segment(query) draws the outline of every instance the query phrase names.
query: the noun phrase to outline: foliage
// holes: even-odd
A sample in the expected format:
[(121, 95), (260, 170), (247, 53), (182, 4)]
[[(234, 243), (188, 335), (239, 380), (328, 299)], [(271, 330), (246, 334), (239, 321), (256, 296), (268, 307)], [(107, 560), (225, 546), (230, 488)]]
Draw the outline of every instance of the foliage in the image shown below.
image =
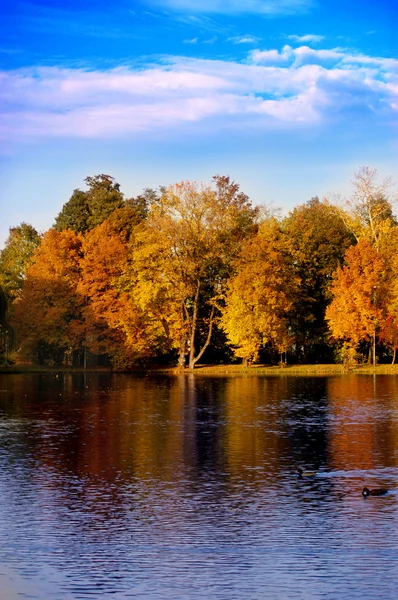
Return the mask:
[(234, 350), (236, 356), (253, 362), (261, 352), (289, 351), (294, 361), (329, 359), (332, 344), (340, 348), (340, 357), (350, 369), (356, 355), (373, 342), (374, 356), (376, 338), (395, 353), (398, 341), (398, 229), (387, 181), (379, 183), (376, 170), (363, 167), (355, 176), (354, 193), (342, 207), (315, 198), (295, 209), (284, 219), (264, 207), (255, 207), (230, 177), (216, 175), (210, 185), (186, 181), (158, 190), (147, 188), (138, 197), (125, 199), (117, 182), (108, 174), (86, 178), (87, 191), (75, 190), (57, 217), (55, 226), (41, 238), (31, 226), (24, 223), (12, 230), (0, 258), (0, 353), (10, 349), (10, 318), (17, 331), (21, 353), (25, 358), (61, 362), (67, 352), (81, 357), (86, 349), (108, 355), (114, 367), (123, 368), (153, 358), (177, 357), (179, 365), (193, 368), (207, 350), (207, 359), (222, 360)]
[(11, 228), (3, 250), (0, 252), (0, 285), (4, 292), (11, 300), (17, 297), (21, 290), (26, 271), (30, 266), (34, 252), (40, 243), (40, 236), (34, 227), (23, 222), (19, 226)]
[(398, 323), (397, 316), (390, 314), (387, 318), (384, 323), (381, 327), (379, 334), (379, 339), (390, 348), (393, 350), (393, 356), (392, 363), (395, 364), (396, 351), (398, 348)]
[(79, 189), (75, 189), (72, 194), (68, 202), (63, 205), (62, 209), (56, 218), (54, 226), (55, 230), (60, 231), (68, 229), (72, 230), (77, 233), (85, 233), (88, 229), (88, 222), (90, 214), (88, 202), (87, 193)]
[(397, 224), (392, 209), (392, 200), (388, 193), (391, 182), (387, 179), (380, 183), (378, 181), (378, 173), (376, 169), (368, 167), (363, 167), (354, 175), (354, 193), (350, 198), (343, 201), (340, 206), (339, 211), (340, 216), (347, 227), (355, 236), (357, 240), (365, 238), (379, 250), (384, 239), (389, 235), (391, 228)]
[(119, 282), (127, 267), (128, 242), (133, 234), (128, 217), (131, 213), (131, 207), (125, 207), (113, 213), (111, 217), (85, 235), (82, 248), (84, 256), (80, 262), (81, 276), (78, 286), (79, 294), (85, 299), (83, 311), (85, 327), (85, 337), (84, 342), (91, 351), (98, 353), (108, 353), (113, 364), (117, 368), (130, 366), (139, 359), (150, 356), (154, 351), (144, 317), (132, 302), (130, 296), (120, 287)]
[(81, 328), (77, 324), (81, 322), (82, 298), (77, 292), (77, 284), (80, 274), (80, 262), (82, 241), (81, 237), (70, 230), (59, 232), (51, 228), (43, 237), (40, 245), (34, 254), (32, 263), (27, 271), (20, 295), (15, 304), (15, 313), (12, 322), (15, 327), (22, 355), (36, 355), (40, 362), (49, 357), (59, 364), (67, 348), (80, 348), (82, 339)]
[(256, 236), (243, 242), (239, 258), (235, 263), (236, 273), (229, 283), (222, 319), (222, 325), (231, 343), (235, 348), (235, 354), (246, 360), (257, 361), (260, 347), (268, 343), (272, 344), (282, 352), (291, 344), (288, 326), (288, 316), (298, 289), (299, 282), (289, 254), (287, 236), (281, 232), (277, 221), (271, 220), (262, 223)]
[(290, 314), (290, 325), (296, 341), (296, 354), (298, 359), (302, 358), (306, 359), (308, 355), (315, 351), (319, 354), (319, 348), (324, 347), (327, 339), (327, 329), (325, 321), (325, 314), (326, 308), (330, 301), (330, 294), (329, 289), (333, 273), (343, 261), (346, 250), (355, 242), (354, 237), (347, 230), (340, 218), (337, 218), (335, 208), (326, 201), (322, 202), (316, 197), (306, 203), (294, 209), (283, 222), (283, 228), (286, 234), (297, 273), (301, 281), (300, 287)]
[(218, 302), (232, 268), (232, 261), (237, 253), (240, 241), (253, 232), (257, 213), (256, 209), (252, 207), (246, 195), (239, 192), (239, 186), (226, 177), (216, 176), (214, 180), (214, 187), (185, 182), (170, 187), (151, 205), (149, 215), (139, 235), (133, 253), (132, 267), (129, 274), (131, 294), (137, 304), (154, 320), (162, 324), (166, 336), (174, 348), (178, 349), (180, 366), (185, 365), (185, 356), (189, 353), (189, 367), (193, 367), (210, 343)]
[(88, 187), (87, 192), (75, 189), (70, 199), (63, 207), (56, 219), (54, 227), (58, 232), (67, 229), (71, 229), (76, 232), (84, 233), (100, 224), (109, 217), (114, 210), (122, 207), (124, 203), (123, 195), (120, 191), (120, 185), (114, 181), (114, 178), (108, 175), (101, 174), (93, 177), (87, 177), (85, 181)]
[(350, 371), (354, 369), (359, 363), (361, 359), (360, 355), (357, 351), (356, 346), (348, 342), (344, 341), (336, 353), (338, 359), (343, 365), (345, 371)]
[(25, 223), (21, 223), (21, 225), (11, 228), (3, 250), (0, 252), (0, 357), (4, 355), (4, 360), (7, 361), (9, 354), (13, 347), (14, 341), (14, 333), (10, 321), (12, 317), (14, 309), (14, 301), (20, 295), (26, 272), (32, 261), (32, 257), (35, 250), (40, 243), (40, 236), (34, 227)]
[(367, 239), (360, 239), (357, 245), (349, 248), (346, 254), (346, 265), (342, 268), (338, 268), (334, 276), (332, 286), (333, 301), (326, 311), (326, 318), (333, 338), (345, 340), (354, 345), (358, 345), (360, 341), (370, 341), (376, 333), (383, 327), (385, 322), (386, 300), (388, 296), (388, 284), (386, 264), (384, 257), (375, 249)]
[(99, 225), (109, 217), (114, 210), (123, 207), (123, 195), (120, 191), (120, 185), (114, 181), (114, 178), (104, 174), (91, 177), (87, 177), (85, 181), (88, 187), (87, 196), (89, 211), (89, 215), (87, 223), (89, 231)]

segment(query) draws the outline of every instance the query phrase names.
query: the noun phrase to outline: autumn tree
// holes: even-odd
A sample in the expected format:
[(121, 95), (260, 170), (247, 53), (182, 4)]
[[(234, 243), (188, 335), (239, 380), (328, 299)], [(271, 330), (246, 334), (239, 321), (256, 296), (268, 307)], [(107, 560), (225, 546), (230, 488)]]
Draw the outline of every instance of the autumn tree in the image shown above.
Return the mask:
[(235, 355), (243, 359), (245, 363), (258, 360), (259, 350), (267, 344), (270, 344), (281, 352), (285, 352), (292, 341), (289, 331), (289, 313), (294, 303), (300, 281), (293, 264), (287, 237), (281, 230), (279, 224), (271, 219), (262, 223), (256, 236), (242, 242), (239, 258), (235, 262), (236, 273), (229, 283), (226, 295), (226, 302), (221, 321), (222, 326), (234, 348)]
[(20, 295), (15, 303), (15, 313), (12, 320), (16, 330), (17, 338), (22, 355), (29, 357), (36, 357), (41, 364), (46, 357), (58, 364), (62, 362), (66, 350), (80, 347), (82, 342), (81, 327), (75, 325), (82, 319), (82, 298), (77, 292), (77, 285), (80, 275), (80, 267), (82, 238), (69, 229), (60, 233), (51, 228), (43, 237), (40, 246), (36, 249), (31, 266), (27, 270)]
[(355, 243), (355, 238), (346, 228), (340, 218), (336, 215), (335, 208), (325, 201), (321, 201), (316, 197), (305, 203), (295, 208), (283, 222), (283, 229), (286, 233), (291, 254), (301, 283), (290, 313), (290, 326), (295, 338), (296, 356), (297, 360), (307, 360), (313, 356), (318, 358), (326, 353), (328, 332), (325, 317), (326, 308), (330, 301), (329, 289), (333, 273), (339, 265), (343, 262), (345, 253), (349, 246)]
[(33, 226), (23, 222), (19, 226), (11, 228), (3, 250), (0, 252), (0, 285), (6, 295), (12, 300), (18, 296), (21, 290), (25, 274), (31, 263), (34, 252), (40, 243), (40, 236)]
[(326, 318), (333, 339), (348, 342), (352, 347), (356, 347), (362, 341), (370, 342), (373, 348), (373, 361), (375, 365), (376, 347), (376, 338), (385, 325), (386, 307), (389, 291), (388, 271), (385, 258), (376, 249), (369, 240), (361, 238), (356, 246), (350, 247), (347, 251), (345, 259), (346, 265), (338, 268), (334, 276), (331, 288), (333, 299), (326, 311)]
[(36, 248), (40, 243), (40, 236), (34, 227), (23, 222), (19, 226), (11, 228), (3, 250), (0, 253), (0, 354), (4, 355), (7, 363), (9, 353), (13, 346), (15, 337), (11, 322), (16, 298), (20, 295), (26, 272), (32, 261), (32, 257)]
[(184, 182), (172, 186), (163, 192), (157, 200), (151, 203), (149, 214), (145, 223), (137, 235), (129, 275), (127, 279), (131, 296), (136, 304), (154, 321), (161, 324), (168, 339), (179, 355), (179, 365), (184, 366), (188, 354), (188, 367), (193, 368), (210, 344), (218, 309), (217, 305), (232, 269), (232, 262), (243, 239), (254, 231), (258, 209), (253, 208), (246, 195), (239, 191), (239, 186), (226, 177), (215, 176), (213, 186)]
[(80, 264), (81, 276), (78, 287), (81, 297), (85, 299), (83, 311), (85, 330), (84, 344), (94, 353), (108, 353), (114, 367), (120, 368), (132, 366), (138, 360), (151, 356), (155, 351), (156, 344), (160, 344), (157, 332), (152, 331), (146, 314), (134, 305), (129, 294), (124, 290), (122, 284), (124, 280), (128, 264), (128, 250), (134, 236), (135, 229), (145, 216), (135, 205), (128, 204), (113, 212), (109, 218), (86, 234), (82, 245), (83, 257)]
[(88, 223), (90, 215), (87, 193), (79, 189), (75, 189), (67, 203), (63, 205), (62, 209), (56, 218), (54, 228), (58, 231), (62, 231), (68, 229), (75, 231), (77, 233), (85, 233), (88, 229)]
[(379, 336), (380, 341), (393, 351), (392, 364), (395, 364), (396, 358), (396, 354), (398, 347), (398, 322), (397, 315), (389, 314), (382, 325), (380, 329)]
[(8, 333), (7, 312), (7, 297), (0, 286), (0, 363), (4, 360), (7, 364), (8, 357), (9, 337)]
[(387, 299), (385, 297), (387, 317), (383, 327), (381, 329), (379, 337), (382, 342), (393, 351), (392, 363), (395, 363), (396, 355), (396, 351), (398, 347), (398, 226), (391, 229), (390, 234), (387, 239), (383, 241), (382, 250), (382, 254), (388, 267), (389, 293)]
[(377, 169), (363, 166), (354, 176), (354, 192), (350, 197), (338, 202), (336, 207), (341, 218), (348, 229), (358, 241), (364, 237), (379, 251), (384, 240), (389, 234), (391, 227), (397, 225), (393, 212), (393, 198), (390, 193), (391, 179), (386, 179), (380, 182)]
[(94, 228), (108, 218), (114, 210), (122, 207), (124, 203), (124, 198), (120, 189), (120, 185), (109, 175), (103, 174), (85, 178), (85, 182), (88, 187), (88, 191), (83, 191), (75, 189), (70, 199), (63, 207), (56, 219), (54, 227), (58, 232), (67, 229), (83, 233)]

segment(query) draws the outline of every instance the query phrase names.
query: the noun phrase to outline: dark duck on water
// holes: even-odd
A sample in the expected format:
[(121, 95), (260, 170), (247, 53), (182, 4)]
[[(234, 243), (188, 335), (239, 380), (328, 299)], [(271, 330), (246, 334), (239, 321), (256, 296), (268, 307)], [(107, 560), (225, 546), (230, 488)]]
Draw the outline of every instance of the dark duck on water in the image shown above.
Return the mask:
[(297, 471), (299, 480), (300, 479), (307, 477), (313, 477), (318, 473), (315, 471), (308, 471), (301, 469), (303, 468), (298, 468)]
[(385, 494), (389, 491), (387, 489), (381, 488), (373, 489), (369, 489), (366, 487), (364, 487), (362, 491), (362, 495), (365, 497), (372, 496), (380, 496)]

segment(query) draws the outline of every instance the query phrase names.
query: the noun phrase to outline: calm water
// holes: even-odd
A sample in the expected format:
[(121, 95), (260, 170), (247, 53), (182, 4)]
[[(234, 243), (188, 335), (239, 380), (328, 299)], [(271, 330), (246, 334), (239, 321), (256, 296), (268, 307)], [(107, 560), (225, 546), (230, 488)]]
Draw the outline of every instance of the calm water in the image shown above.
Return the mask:
[[(30, 599), (53, 600), (149, 598), (154, 599), (192, 598), (241, 599), (394, 599), (398, 598), (398, 380), (393, 376), (350, 376), (321, 378), (209, 377), (147, 377), (91, 375), (0, 375), (0, 600)], [(390, 488), (385, 497), (362, 498), (362, 486)], [(314, 479), (298, 480), (295, 473), (297, 466), (320, 470)]]

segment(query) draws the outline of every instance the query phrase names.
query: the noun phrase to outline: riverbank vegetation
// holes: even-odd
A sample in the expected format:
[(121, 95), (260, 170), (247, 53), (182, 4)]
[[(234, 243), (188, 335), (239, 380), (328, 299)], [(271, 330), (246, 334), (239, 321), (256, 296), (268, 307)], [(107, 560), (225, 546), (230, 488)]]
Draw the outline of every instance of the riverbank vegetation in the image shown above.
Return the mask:
[(192, 369), (204, 362), (221, 365), (256, 365), (265, 363), (283, 368), (310, 363), (342, 363), (347, 370), (367, 362), (395, 362), (398, 334), (398, 228), (393, 209), (393, 200), (388, 181), (380, 182), (376, 170), (364, 166), (355, 176), (353, 193), (346, 201), (313, 198), (283, 217), (266, 207), (254, 206), (236, 183), (225, 176), (215, 176), (210, 184), (184, 182), (156, 190), (146, 189), (139, 197), (126, 199), (114, 179), (107, 174), (86, 178), (87, 191), (76, 189), (55, 219), (54, 227), (41, 235), (25, 222), (12, 229), (0, 257), (0, 350), (2, 362), (71, 367), (101, 366), (105, 368), (126, 369), (159, 366)]

